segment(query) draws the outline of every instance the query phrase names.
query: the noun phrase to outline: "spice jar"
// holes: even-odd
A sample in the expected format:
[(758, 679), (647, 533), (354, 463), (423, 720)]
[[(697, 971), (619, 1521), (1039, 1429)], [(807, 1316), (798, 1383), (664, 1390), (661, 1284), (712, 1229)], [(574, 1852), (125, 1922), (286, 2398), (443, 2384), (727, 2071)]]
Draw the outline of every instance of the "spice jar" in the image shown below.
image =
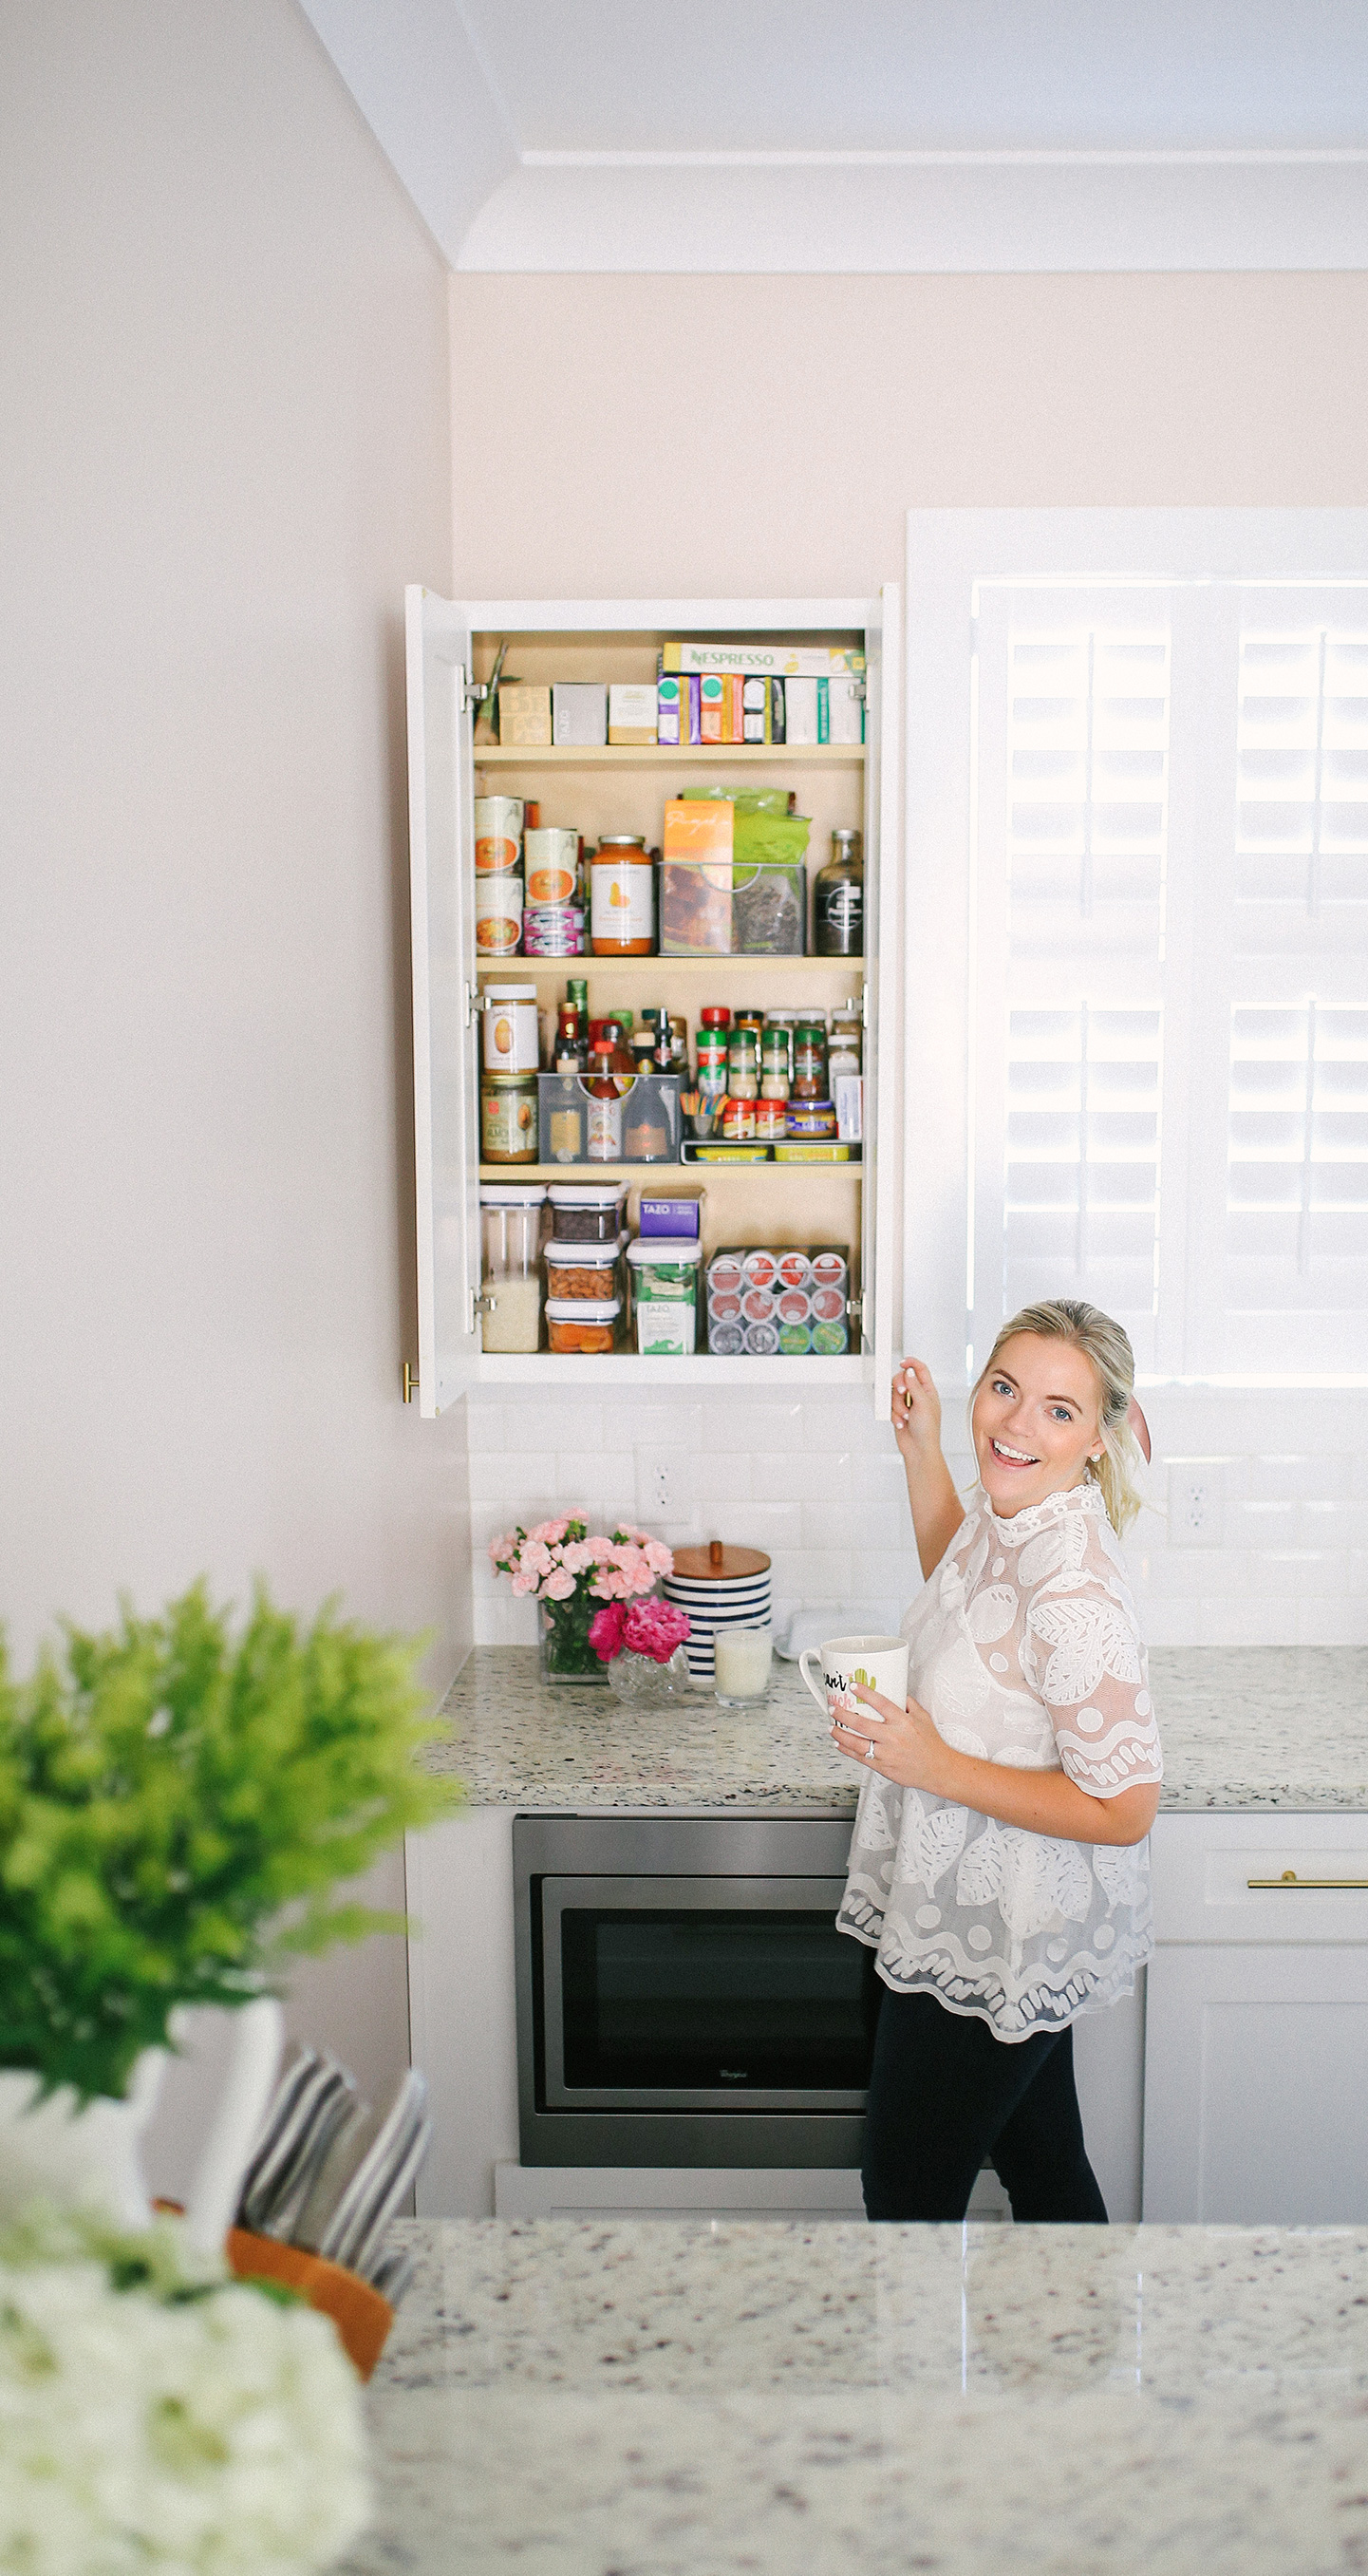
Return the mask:
[(823, 1021), (814, 1018), (801, 1020), (795, 1033), (792, 1093), (795, 1099), (820, 1099), (828, 1096), (829, 1084), (826, 1031)]
[(754, 1134), (757, 1142), (773, 1143), (783, 1138), (786, 1131), (786, 1104), (781, 1098), (763, 1097), (754, 1106)]
[(648, 954), (654, 952), (654, 873), (651, 857), (640, 834), (603, 836), (590, 865), (591, 911), (590, 928), (593, 953), (606, 956)]
[(706, 1006), (700, 1010), (699, 1020), (701, 1029), (714, 1029), (725, 1033), (730, 1029), (732, 1016), (729, 1008), (720, 1006)]
[(759, 1090), (759, 1053), (757, 1032), (751, 1027), (736, 1026), (731, 1033), (728, 1050), (728, 1091), (733, 1098), (755, 1099)]
[(485, 1071), (480, 1084), (481, 1160), (487, 1163), (535, 1163), (537, 1159), (538, 1086), (536, 1073), (512, 1074)]
[(830, 1100), (812, 1098), (790, 1099), (785, 1116), (785, 1134), (793, 1138), (822, 1139), (834, 1137), (837, 1131), (836, 1112)]
[(750, 1098), (730, 1096), (721, 1105), (721, 1135), (724, 1142), (754, 1141), (756, 1132), (757, 1102)]

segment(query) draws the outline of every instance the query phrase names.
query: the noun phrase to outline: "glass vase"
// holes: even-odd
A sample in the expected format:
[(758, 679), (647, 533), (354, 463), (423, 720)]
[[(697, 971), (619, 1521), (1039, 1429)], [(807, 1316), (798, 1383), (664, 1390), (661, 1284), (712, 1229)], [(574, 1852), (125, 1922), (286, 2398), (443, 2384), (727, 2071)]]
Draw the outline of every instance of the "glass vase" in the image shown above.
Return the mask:
[(540, 1616), (539, 1653), (541, 1681), (551, 1685), (604, 1687), (608, 1670), (588, 1644), (587, 1623), (565, 1615), (583, 1604), (552, 1605), (544, 1601), (539, 1604)]
[(608, 1687), (615, 1697), (629, 1704), (644, 1707), (664, 1705), (683, 1700), (688, 1694), (690, 1678), (686, 1655), (682, 1645), (677, 1647), (666, 1664), (624, 1648), (605, 1668)]

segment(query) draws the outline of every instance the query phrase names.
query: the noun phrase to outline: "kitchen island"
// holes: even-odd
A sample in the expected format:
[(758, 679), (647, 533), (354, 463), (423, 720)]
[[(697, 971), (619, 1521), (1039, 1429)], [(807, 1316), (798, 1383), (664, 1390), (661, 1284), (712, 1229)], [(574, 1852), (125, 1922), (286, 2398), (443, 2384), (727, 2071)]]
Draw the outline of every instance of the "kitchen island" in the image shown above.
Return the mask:
[(1368, 2565), (1368, 2232), (1146, 2227), (1099, 2229), (414, 2221), (420, 2267), (368, 2395), (379, 2488), (374, 2529), (346, 2564), (352, 2576), (445, 2576), (515, 2568), (524, 2576), (715, 2576), (915, 2568), (972, 2576), (1003, 2567), (1054, 2576), (1323, 2576)]
[[(442, 1705), (446, 1733), (429, 1752), (432, 1767), (461, 1777), (473, 1806), (604, 1812), (625, 1808), (853, 1814), (859, 1785), (855, 1766), (837, 1751), (795, 1664), (776, 1660), (769, 1690), (754, 1706), (721, 1710), (709, 1692), (657, 1709), (632, 1707), (602, 1687), (548, 1686), (541, 1681), (535, 1647), (475, 1647)], [(1150, 1654), (1151, 1683), (1160, 1721), (1165, 1767), (1162, 1807), (1171, 1812), (1368, 1811), (1368, 1648), (1358, 1647), (1159, 1648)]]

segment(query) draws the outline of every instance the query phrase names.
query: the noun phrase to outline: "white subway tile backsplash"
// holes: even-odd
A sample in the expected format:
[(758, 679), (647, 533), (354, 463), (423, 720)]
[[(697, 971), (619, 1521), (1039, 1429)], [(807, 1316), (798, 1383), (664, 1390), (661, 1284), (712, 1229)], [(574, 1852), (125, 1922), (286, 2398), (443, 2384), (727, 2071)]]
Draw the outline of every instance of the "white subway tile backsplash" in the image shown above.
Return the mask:
[[(862, 1396), (758, 1392), (739, 1401), (647, 1390), (602, 1400), (537, 1388), (471, 1396), (467, 1416), (477, 1635), (534, 1639), (536, 1613), (491, 1572), (484, 1550), (494, 1532), (578, 1506), (598, 1523), (625, 1514), (678, 1547), (713, 1535), (763, 1547), (773, 1556), (776, 1615), (789, 1606), (867, 1604), (882, 1622), (920, 1588), (902, 1465), (890, 1432)], [(1368, 1625), (1368, 1395), (1206, 1390), (1145, 1395), (1156, 1451), (1146, 1482), (1151, 1502), (1127, 1537), (1142, 1622), (1151, 1643), (1359, 1641)], [(1224, 1497), (1223, 1545), (1216, 1548), (1171, 1547), (1165, 1517), (1170, 1465), (1218, 1461)], [(956, 1407), (946, 1406), (947, 1459), (958, 1491), (970, 1486), (975, 1472)], [(668, 1516), (656, 1511), (650, 1470), (663, 1459), (671, 1470)]]

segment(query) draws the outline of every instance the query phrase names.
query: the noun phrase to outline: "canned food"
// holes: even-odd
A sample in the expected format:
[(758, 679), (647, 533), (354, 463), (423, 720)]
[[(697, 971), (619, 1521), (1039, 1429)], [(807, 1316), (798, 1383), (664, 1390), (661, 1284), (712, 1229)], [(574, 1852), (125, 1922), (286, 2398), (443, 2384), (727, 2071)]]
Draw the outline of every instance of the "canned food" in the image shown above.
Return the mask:
[(481, 955), (512, 955), (518, 952), (522, 930), (524, 888), (521, 872), (515, 870), (504, 873), (477, 876), (475, 895), (475, 944)]
[(566, 905), (526, 907), (523, 916), (524, 954), (543, 956), (570, 956), (585, 953), (584, 911), (580, 906)]
[(538, 1093), (537, 1074), (487, 1072), (481, 1077), (480, 1096), (482, 1161), (492, 1163), (536, 1162), (537, 1158)]
[(579, 832), (565, 827), (544, 827), (526, 830), (524, 838), (524, 859), (527, 904), (534, 907), (569, 904), (574, 896), (578, 877)]
[(475, 869), (477, 875), (508, 873), (518, 867), (524, 824), (524, 801), (500, 795), (474, 799)]

